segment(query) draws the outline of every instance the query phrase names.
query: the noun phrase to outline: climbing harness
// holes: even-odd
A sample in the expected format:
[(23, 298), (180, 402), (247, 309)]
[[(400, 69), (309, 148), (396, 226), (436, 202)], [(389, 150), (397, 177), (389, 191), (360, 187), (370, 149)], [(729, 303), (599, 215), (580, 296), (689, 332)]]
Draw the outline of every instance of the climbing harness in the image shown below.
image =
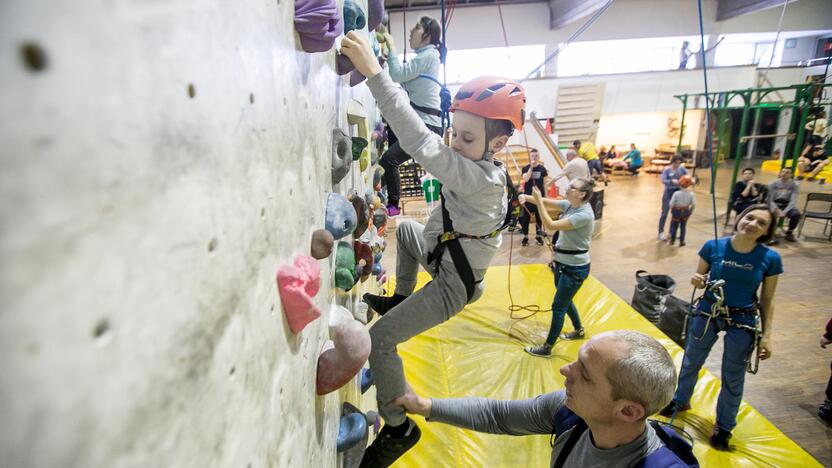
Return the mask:
[[(705, 326), (700, 336), (694, 336), (691, 332), (691, 338), (701, 342), (713, 320), (722, 319), (727, 326), (750, 332), (754, 338), (752, 347), (749, 353), (746, 369), (748, 373), (755, 374), (759, 371), (760, 351), (759, 344), (762, 338), (761, 317), (756, 302), (753, 306), (746, 308), (732, 308), (724, 304), (725, 295), (724, 291), (725, 279), (708, 280), (702, 294), (696, 299), (691, 301), (689, 311), (684, 323), (682, 333), (684, 337), (690, 319), (696, 316), (703, 316), (707, 318)], [(754, 315), (754, 326), (736, 322), (732, 316), (737, 314)], [(710, 306), (707, 312), (699, 309), (699, 304), (703, 301)], [(711, 293), (715, 300), (712, 301), (706, 297), (707, 293)], [(753, 365), (750, 357), (753, 352), (755, 358)], [(693, 288), (692, 299), (697, 289)]]
[(437, 84), (440, 88), (439, 94), (440, 98), (440, 109), (434, 109), (415, 105), (413, 102), (410, 102), (411, 107), (427, 114), (436, 116), (441, 118), (441, 124), (443, 131), (448, 127), (450, 122), (449, 111), (452, 104), (452, 97), (448, 88), (436, 78), (427, 74), (420, 74), (419, 78), (427, 79)]
[[(521, 207), (517, 193), (506, 170), (502, 168), (506, 181), (506, 194), (508, 209), (502, 224), (495, 230), (487, 234), (478, 236), (462, 233), (455, 230), (448, 211), (446, 207), (444, 194), (440, 191), (440, 196), (443, 224), (443, 233), (438, 236), (436, 246), (433, 251), (429, 253), (427, 260), (428, 264), (436, 262), (436, 270), (438, 274), (445, 248), (449, 250), (454, 265), (466, 288), (467, 301), (470, 302), (475, 292), (476, 286), (480, 281), (476, 281), (472, 269), (461, 245), (460, 239), (470, 239), (483, 240), (497, 237), (504, 230), (510, 226), (515, 224), (519, 216)], [(494, 165), (501, 166), (496, 160)]]

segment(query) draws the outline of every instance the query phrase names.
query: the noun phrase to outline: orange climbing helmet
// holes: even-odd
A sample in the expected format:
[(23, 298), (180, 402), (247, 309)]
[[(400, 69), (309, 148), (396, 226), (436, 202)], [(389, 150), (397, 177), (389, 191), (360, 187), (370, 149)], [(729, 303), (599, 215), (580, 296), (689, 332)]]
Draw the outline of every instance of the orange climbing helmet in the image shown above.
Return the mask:
[(489, 76), (481, 76), (464, 84), (457, 92), (450, 108), (450, 112), (461, 110), (489, 119), (510, 121), (515, 129), (522, 130), (525, 119), (525, 90), (521, 84), (511, 79)]
[(679, 178), (679, 185), (684, 188), (691, 186), (693, 183), (693, 178), (689, 175), (684, 175)]

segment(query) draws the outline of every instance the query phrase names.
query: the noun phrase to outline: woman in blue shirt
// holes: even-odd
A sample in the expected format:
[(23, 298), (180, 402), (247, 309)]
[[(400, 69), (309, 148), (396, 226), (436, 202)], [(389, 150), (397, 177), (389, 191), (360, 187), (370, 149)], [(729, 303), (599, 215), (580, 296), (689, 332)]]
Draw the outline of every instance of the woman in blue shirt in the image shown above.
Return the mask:
[[(388, 46), (388, 72), (393, 81), (401, 84), (408, 95), (412, 106), (428, 128), (442, 136), (439, 85), (431, 80), (420, 76), (425, 75), (437, 78), (440, 66), (440, 54), (438, 48), (440, 44), (441, 32), (438, 21), (424, 15), (410, 32), (409, 43), (417, 55), (404, 64), (398, 60), (394, 41), (390, 33), (385, 33), (385, 42)], [(380, 159), (380, 164), (385, 170), (384, 176), (388, 197), (388, 215), (393, 216), (400, 214), (399, 205), (401, 189), (399, 166), (411, 158), (401, 149), (394, 134), (388, 129), (390, 146)]]
[(761, 333), (758, 351), (761, 361), (771, 356), (771, 326), (774, 309), (773, 303), (778, 277), (783, 271), (782, 260), (777, 252), (764, 245), (774, 235), (777, 217), (766, 204), (756, 204), (746, 209), (738, 216), (733, 236), (708, 241), (701, 249), (697, 272), (690, 281), (697, 288), (704, 288), (707, 280), (724, 280), (724, 304), (727, 308), (731, 321), (741, 326), (731, 325), (723, 318), (711, 318), (707, 315), (716, 299), (713, 293), (707, 292), (689, 321), (685, 353), (674, 398), (661, 414), (669, 417), (678, 412), (690, 409), (690, 401), (699, 372), (721, 331), (725, 332), (721, 377), (722, 383), (716, 409), (716, 423), (710, 441), (714, 449), (729, 450), (728, 441), (736, 424), (736, 417), (742, 397), (746, 368), (755, 344), (755, 334), (746, 327), (756, 327), (759, 310)]
[[(579, 314), (573, 302), (573, 298), (589, 274), (590, 268), (589, 249), (594, 228), (594, 213), (589, 200), (592, 196), (595, 182), (591, 179), (578, 178), (572, 181), (566, 193), (566, 200), (555, 200), (542, 197), (540, 190), (533, 188), (532, 195), (520, 195), (521, 203), (531, 202), (536, 206), (544, 227), (548, 230), (558, 232), (558, 238), (553, 248), (554, 254), (553, 270), (556, 290), (552, 305), (552, 320), (546, 342), (539, 345), (526, 347), (525, 351), (534, 356), (543, 357), (549, 356), (558, 337), (568, 340), (583, 338), (585, 333), (581, 323)], [(574, 328), (572, 332), (561, 334), (566, 314), (570, 319)], [(560, 219), (553, 221), (546, 208), (551, 208), (564, 214)]]

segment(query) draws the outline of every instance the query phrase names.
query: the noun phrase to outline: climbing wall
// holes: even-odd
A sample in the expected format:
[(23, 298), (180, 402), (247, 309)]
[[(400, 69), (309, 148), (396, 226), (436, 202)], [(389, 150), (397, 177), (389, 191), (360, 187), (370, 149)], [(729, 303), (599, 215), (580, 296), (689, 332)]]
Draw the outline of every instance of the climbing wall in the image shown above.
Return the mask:
[(316, 396), (316, 365), (327, 338), (331, 302), (354, 308), (357, 294), (377, 287), (374, 282), (360, 283), (348, 293), (333, 286), (334, 255), (316, 262), (320, 268), (320, 291), (311, 299), (323, 314), (296, 334), (289, 329), (275, 283), (277, 268), (310, 251), (310, 234), (323, 227), (328, 192), (365, 191), (372, 168), (360, 172), (359, 163), (334, 187), (330, 175), (333, 128), (355, 136), (364, 117), (371, 132), (376, 118), (375, 105), (365, 85), (349, 87), (349, 78), (335, 73), (335, 52), (304, 53), (293, 25), (295, 6), (290, 0), (216, 2), (175, 0), (152, 2), (85, 0), (80, 2), (0, 1), (0, 266), (0, 465), (11, 467), (195, 467), (336, 466), (335, 444), (343, 392)]

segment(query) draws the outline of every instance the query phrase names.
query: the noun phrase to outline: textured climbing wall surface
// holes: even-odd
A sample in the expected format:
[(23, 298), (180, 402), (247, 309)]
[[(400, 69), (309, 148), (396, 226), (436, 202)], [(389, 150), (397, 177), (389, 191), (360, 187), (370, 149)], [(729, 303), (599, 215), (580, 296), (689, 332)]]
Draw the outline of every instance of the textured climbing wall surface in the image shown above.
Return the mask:
[[(330, 190), (330, 150), (333, 127), (349, 130), (345, 109), (355, 107), (374, 122), (374, 105), (365, 86), (351, 87), (334, 70), (334, 52), (302, 53), (293, 28), (294, 3), (289, 0), (185, 1), (86, 0), (73, 2), (1, 0), (0, 5), (0, 363), (0, 465), (11, 467), (191, 467), (336, 466), (335, 443), (340, 409), (339, 393), (315, 397), (316, 360), (327, 334), (328, 304), (334, 301), (330, 259), (321, 260), (321, 290), (315, 299), (324, 314), (296, 336), (288, 330), (275, 287), (275, 268), (308, 251), (310, 234), (323, 226), (326, 192)], [(334, 189), (345, 194), (348, 188), (366, 184), (355, 163), (353, 171)], [(355, 295), (336, 299), (350, 304)]]

